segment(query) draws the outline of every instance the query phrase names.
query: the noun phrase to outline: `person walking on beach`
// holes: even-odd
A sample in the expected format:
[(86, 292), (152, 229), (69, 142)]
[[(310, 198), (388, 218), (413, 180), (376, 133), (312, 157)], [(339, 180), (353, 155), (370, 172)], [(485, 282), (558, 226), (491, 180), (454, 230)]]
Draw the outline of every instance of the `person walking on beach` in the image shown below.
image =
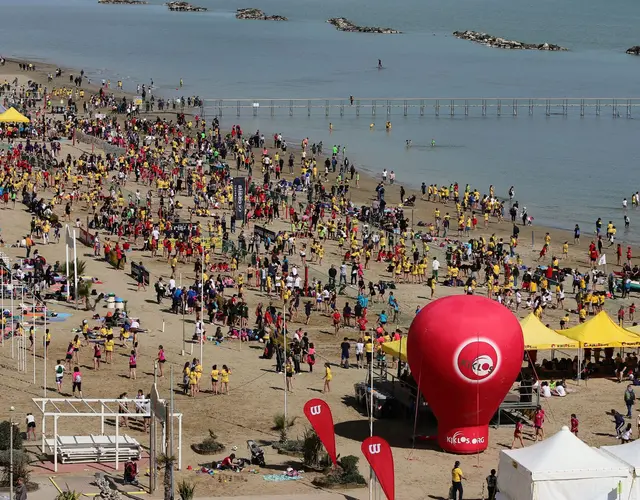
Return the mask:
[(26, 500), (28, 499), (26, 486), (22, 477), (21, 477), (17, 479), (17, 483), (16, 488), (14, 494), (14, 499), (11, 500)]
[(460, 467), (460, 462), (455, 460), (454, 466), (451, 473), (452, 477), (451, 491), (449, 497), (453, 500), (463, 500), (463, 489), (462, 482), (465, 478), (462, 470)]
[(55, 368), (54, 368), (56, 384), (58, 392), (61, 393), (62, 391), (62, 384), (64, 375), (65, 367), (62, 363), (62, 360), (58, 359)]
[(135, 350), (130, 351), (129, 364), (129, 378), (135, 381), (136, 377), (137, 359), (137, 355)]
[(323, 393), (329, 393), (330, 391), (330, 383), (332, 379), (332, 374), (330, 364), (329, 362), (325, 363), (325, 373), (324, 378), (323, 376), (324, 382)]
[(491, 469), (490, 474), (486, 479), (487, 484), (488, 500), (496, 500), (497, 484), (497, 478), (495, 469)]
[(79, 366), (75, 366), (73, 371), (72, 380), (72, 393), (75, 398), (76, 394), (76, 390), (77, 390), (80, 398), (84, 397), (83, 396), (82, 389), (82, 376)]
[(544, 438), (544, 433), (543, 424), (544, 426), (545, 413), (543, 409), (538, 405), (535, 412), (534, 417), (534, 422), (535, 434), (534, 439), (537, 443), (538, 439), (543, 440)]
[(570, 419), (570, 430), (577, 438), (578, 436), (579, 421), (575, 413), (572, 413)]
[(523, 448), (524, 448), (524, 444), (522, 436), (523, 425), (522, 420), (518, 419), (515, 424), (514, 434), (510, 449), (514, 449), (513, 448), (515, 444), (518, 440)]
[(631, 384), (629, 384), (624, 394), (624, 401), (627, 408), (627, 413), (626, 418), (632, 418), (632, 409), (636, 398), (635, 393)]

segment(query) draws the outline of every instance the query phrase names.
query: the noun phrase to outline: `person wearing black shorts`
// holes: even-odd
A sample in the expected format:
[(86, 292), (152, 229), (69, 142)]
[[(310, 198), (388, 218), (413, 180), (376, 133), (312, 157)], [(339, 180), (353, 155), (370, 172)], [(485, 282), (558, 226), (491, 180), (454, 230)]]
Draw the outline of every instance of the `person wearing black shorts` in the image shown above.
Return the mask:
[(27, 440), (31, 439), (36, 440), (36, 433), (35, 435), (36, 423), (35, 418), (31, 413), (27, 413), (26, 419), (27, 429)]
[(80, 368), (76, 366), (74, 369), (72, 377), (72, 392), (75, 397), (76, 389), (78, 392), (81, 399), (83, 397), (82, 392), (82, 376), (80, 370)]

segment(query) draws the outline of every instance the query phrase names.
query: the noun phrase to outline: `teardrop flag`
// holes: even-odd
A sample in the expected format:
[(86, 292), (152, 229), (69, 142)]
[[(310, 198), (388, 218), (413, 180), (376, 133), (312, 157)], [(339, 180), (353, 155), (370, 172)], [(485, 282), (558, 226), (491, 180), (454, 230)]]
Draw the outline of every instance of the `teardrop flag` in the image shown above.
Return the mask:
[(324, 446), (334, 465), (337, 465), (337, 460), (334, 425), (331, 410), (328, 404), (323, 400), (315, 398), (308, 401), (304, 406), (304, 413)]
[(361, 450), (367, 460), (372, 468), (388, 500), (395, 500), (394, 465), (391, 447), (386, 440), (378, 436), (371, 436), (364, 440), (361, 446)]

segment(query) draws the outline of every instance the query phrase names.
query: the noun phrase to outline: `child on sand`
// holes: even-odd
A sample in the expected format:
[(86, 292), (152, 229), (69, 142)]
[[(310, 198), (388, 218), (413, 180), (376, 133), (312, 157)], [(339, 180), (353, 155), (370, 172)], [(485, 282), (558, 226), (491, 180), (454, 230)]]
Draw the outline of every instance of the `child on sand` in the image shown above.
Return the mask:
[(514, 435), (513, 440), (511, 444), (510, 449), (514, 449), (513, 448), (517, 440), (520, 442), (522, 448), (524, 445), (522, 435), (523, 424), (521, 420), (517, 420), (515, 426)]
[(330, 366), (329, 362), (325, 363), (325, 376), (323, 377), (324, 381), (324, 384), (323, 393), (327, 393), (330, 392), (330, 383), (332, 379), (332, 374)]
[(211, 378), (211, 389), (212, 393), (216, 395), (219, 394), (219, 371), (217, 368), (217, 364), (212, 365)]
[(159, 371), (159, 376), (163, 378), (163, 366), (166, 361), (165, 353), (164, 352), (163, 345), (159, 345), (159, 350), (157, 359)]
[(136, 378), (137, 359), (136, 352), (135, 350), (132, 350), (130, 354), (129, 361), (129, 378), (135, 380)]
[(538, 439), (543, 440), (544, 438), (544, 431), (543, 427), (545, 415), (544, 411), (539, 404), (534, 415), (535, 439), (537, 443)]
[(229, 376), (232, 372), (231, 371), (225, 363), (221, 371), (221, 392), (226, 394), (229, 395)]
[(80, 370), (80, 368), (76, 366), (73, 371), (72, 382), (72, 391), (74, 398), (76, 394), (76, 389), (78, 392), (81, 399), (83, 397), (82, 388), (82, 376)]
[(576, 414), (571, 414), (570, 425), (570, 429), (573, 434), (577, 437), (578, 436), (578, 432), (579, 422), (577, 417)]

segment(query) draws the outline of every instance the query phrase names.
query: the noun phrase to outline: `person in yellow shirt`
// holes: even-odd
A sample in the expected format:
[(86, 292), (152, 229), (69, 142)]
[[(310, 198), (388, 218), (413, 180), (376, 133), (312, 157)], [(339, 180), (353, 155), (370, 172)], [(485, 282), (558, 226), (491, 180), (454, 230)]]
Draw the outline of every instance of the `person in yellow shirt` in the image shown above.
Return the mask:
[(194, 361), (194, 365), (193, 372), (195, 372), (196, 376), (196, 393), (201, 391), (200, 390), (200, 380), (202, 375), (203, 369), (199, 359), (195, 359)]
[(587, 315), (587, 311), (586, 308), (583, 307), (579, 312), (579, 321), (580, 323), (584, 323), (586, 319)]
[[(330, 366), (329, 362), (325, 363), (325, 373), (324, 378), (323, 376), (324, 382), (323, 393), (327, 393), (330, 392), (330, 383), (332, 379), (332, 374)], [(371, 343), (371, 349), (373, 349), (373, 345)], [(369, 354), (368, 352), (368, 356), (369, 358)]]
[(229, 377), (232, 372), (231, 371), (227, 366), (226, 363), (225, 366), (224, 364), (220, 373), (221, 381), (221, 392), (226, 394), (229, 395)]
[(115, 342), (114, 342), (113, 338), (108, 338), (105, 342), (105, 359), (106, 363), (112, 363), (113, 361), (113, 354)]
[(465, 478), (461, 469), (459, 461), (455, 461), (454, 466), (451, 473), (452, 477), (452, 488), (451, 486), (452, 493), (451, 498), (461, 500), (463, 496), (463, 489), (462, 482)]
[(197, 390), (198, 377), (196, 372), (194, 371), (196, 370), (190, 370), (188, 375), (190, 394), (191, 397), (195, 397)]
[(219, 380), (220, 372), (217, 368), (217, 364), (212, 366), (211, 377), (211, 388), (212, 392), (215, 396), (219, 394)]

